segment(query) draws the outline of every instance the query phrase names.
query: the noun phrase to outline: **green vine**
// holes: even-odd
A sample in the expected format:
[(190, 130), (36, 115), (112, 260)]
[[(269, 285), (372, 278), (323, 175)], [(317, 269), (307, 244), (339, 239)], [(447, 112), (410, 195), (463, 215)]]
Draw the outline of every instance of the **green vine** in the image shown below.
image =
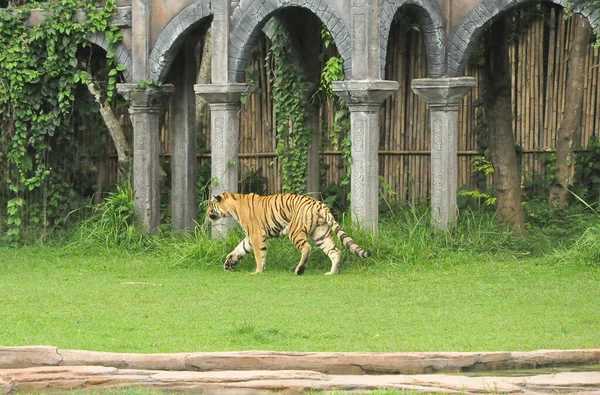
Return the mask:
[[(0, 166), (3, 170), (0, 176), (0, 182), (7, 186), (5, 223), (0, 225), (6, 227), (5, 237), (14, 242), (19, 239), (24, 223), (24, 214), (27, 204), (27, 195), (43, 189), (41, 198), (43, 206), (59, 204), (52, 196), (61, 195), (61, 183), (48, 184), (60, 170), (52, 167), (52, 147), (58, 145), (64, 146), (74, 142), (73, 115), (77, 88), (88, 82), (87, 65), (78, 58), (79, 50), (87, 45), (87, 34), (95, 32), (105, 32), (107, 40), (112, 46), (121, 39), (118, 29), (109, 26), (110, 19), (116, 9), (115, 0), (107, 0), (103, 7), (98, 0), (92, 1), (61, 0), (56, 2), (36, 3), (35, 7), (41, 7), (45, 17), (43, 23), (31, 27), (27, 21), (34, 6), (28, 5), (0, 10), (0, 75), (0, 122), (3, 132), (0, 138)], [(111, 68), (106, 93), (109, 98), (115, 94), (116, 74), (124, 69), (114, 61), (114, 49), (109, 49), (107, 56), (110, 60)], [(28, 219), (32, 224), (41, 223), (45, 226), (49, 224), (48, 211)], [(81, 20), (77, 15), (81, 9), (86, 17)], [(68, 192), (62, 195), (68, 197)]]
[(284, 192), (297, 193), (302, 193), (306, 190), (307, 158), (308, 149), (311, 138), (311, 130), (307, 128), (305, 124), (308, 104), (308, 94), (307, 77), (292, 53), (292, 45), (285, 29), (277, 26), (273, 35), (271, 47), (267, 56), (274, 58), (274, 66), (270, 71), (276, 127), (277, 146), (275, 151), (282, 167), (282, 188)]
[(139, 92), (143, 91), (149, 88), (153, 88), (159, 90), (160, 90), (163, 86), (162, 82), (158, 81), (154, 81), (153, 79), (149, 78), (150, 79), (142, 80), (137, 83), (134, 89), (134, 91)]
[[(329, 132), (328, 136), (332, 144), (333, 150), (339, 150), (341, 146), (341, 156), (343, 161), (349, 165), (352, 163), (351, 151), (350, 128), (350, 116), (348, 107), (345, 101), (340, 98), (334, 93), (332, 83), (335, 81), (340, 81), (344, 79), (344, 74), (343, 59), (338, 56), (331, 56), (325, 63), (321, 75), (319, 90), (329, 100), (333, 101), (336, 106), (333, 122), (333, 127)], [(326, 50), (330, 47), (333, 42), (333, 38), (325, 25), (322, 25), (321, 36)], [(347, 171), (341, 178), (340, 185), (345, 186), (350, 184), (350, 165)]]

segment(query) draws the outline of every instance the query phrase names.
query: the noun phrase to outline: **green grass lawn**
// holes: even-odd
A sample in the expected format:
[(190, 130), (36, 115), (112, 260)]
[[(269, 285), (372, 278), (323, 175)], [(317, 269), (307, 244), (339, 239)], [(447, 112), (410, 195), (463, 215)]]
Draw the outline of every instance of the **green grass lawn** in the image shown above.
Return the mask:
[(553, 255), (505, 252), (470, 252), (459, 246), (437, 251), (410, 251), (401, 237), (394, 243), (384, 229), (379, 235), (362, 241), (375, 253), (368, 262), (344, 255), (346, 263), (340, 276), (323, 276), (329, 264), (321, 252), (315, 251), (304, 276), (296, 276), (291, 273), (300, 254), (285, 240), (270, 243), (266, 274), (251, 275), (254, 265), (252, 257), (245, 258), (234, 272), (223, 272), (222, 259), (236, 241), (214, 242), (192, 247), (183, 265), (170, 254), (153, 251), (129, 253), (123, 248), (111, 249), (76, 247), (40, 247), (0, 248), (0, 346), (53, 345), (61, 348), (141, 353), (246, 350), (331, 351), (477, 351), (600, 348), (600, 266), (577, 259), (556, 259)]

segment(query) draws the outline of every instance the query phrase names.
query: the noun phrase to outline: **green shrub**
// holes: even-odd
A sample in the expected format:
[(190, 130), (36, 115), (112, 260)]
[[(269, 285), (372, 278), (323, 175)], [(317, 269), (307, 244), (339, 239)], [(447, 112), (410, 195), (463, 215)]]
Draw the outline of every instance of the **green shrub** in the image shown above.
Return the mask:
[(128, 182), (117, 186), (116, 192), (109, 192), (103, 202), (97, 205), (88, 207), (88, 209), (91, 214), (81, 222), (79, 226), (75, 229), (73, 239), (75, 244), (82, 244), (109, 247), (114, 247), (118, 246), (130, 248), (143, 245), (143, 235), (135, 228), (135, 219), (133, 195), (133, 191)]

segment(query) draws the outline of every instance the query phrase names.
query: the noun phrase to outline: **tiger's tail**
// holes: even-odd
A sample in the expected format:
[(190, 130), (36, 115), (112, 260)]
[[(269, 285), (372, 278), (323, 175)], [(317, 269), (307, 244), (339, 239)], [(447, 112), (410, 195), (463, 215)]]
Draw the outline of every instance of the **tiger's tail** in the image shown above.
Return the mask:
[(371, 254), (370, 252), (365, 250), (358, 245), (339, 225), (327, 207), (323, 207), (321, 214), (343, 244), (348, 250), (356, 255), (361, 258), (368, 258)]

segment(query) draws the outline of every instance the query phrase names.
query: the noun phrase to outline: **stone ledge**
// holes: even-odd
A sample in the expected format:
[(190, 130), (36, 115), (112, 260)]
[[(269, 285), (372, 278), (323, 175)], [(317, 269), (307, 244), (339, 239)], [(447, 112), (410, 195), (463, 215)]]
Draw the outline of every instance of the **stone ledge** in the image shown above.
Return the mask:
[(327, 391), (332, 390), (361, 391), (383, 389), (406, 390), (425, 392), (474, 393), (540, 393), (575, 392), (596, 393), (600, 392), (600, 372), (546, 374), (526, 377), (468, 377), (456, 375), (328, 375), (308, 370), (195, 372), (139, 370), (92, 366), (50, 366), (19, 369), (0, 369), (0, 393), (13, 393), (18, 391), (65, 390), (88, 388), (121, 388), (133, 386), (164, 390), (226, 394), (227, 393), (246, 394), (291, 393), (295, 394), (312, 391)]
[(260, 370), (307, 370), (329, 374), (363, 375), (368, 374), (406, 374), (447, 373), (534, 368), (561, 366), (576, 366), (600, 364), (600, 349), (578, 350), (543, 350), (527, 352), (431, 352), (415, 353), (309, 352), (282, 352), (260, 351), (178, 353), (166, 354), (137, 354), (68, 350), (62, 350), (52, 346), (29, 346), (27, 347), (0, 347), (0, 369), (7, 369), (52, 366), (98, 366), (125, 369), (184, 371), (212, 371), (235, 370), (239, 371)]

